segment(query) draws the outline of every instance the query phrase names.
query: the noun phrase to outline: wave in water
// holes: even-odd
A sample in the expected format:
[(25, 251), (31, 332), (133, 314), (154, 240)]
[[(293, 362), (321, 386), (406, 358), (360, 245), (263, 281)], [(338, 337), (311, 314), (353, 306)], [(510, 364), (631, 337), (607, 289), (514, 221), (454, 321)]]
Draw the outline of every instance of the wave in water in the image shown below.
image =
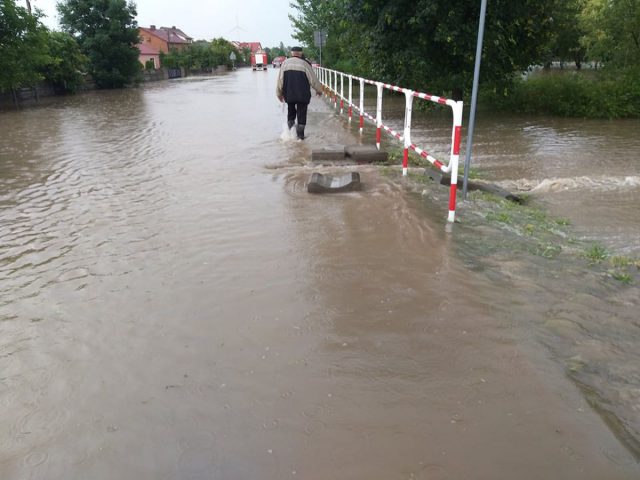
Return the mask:
[(609, 177), (605, 176), (595, 177), (581, 176), (583, 177), (558, 178), (542, 179), (544, 180), (521, 179), (513, 181), (500, 182), (502, 186), (520, 191), (525, 191), (533, 193), (541, 193), (558, 192), (588, 189), (594, 191), (613, 191), (622, 189), (635, 188), (640, 187), (640, 176)]

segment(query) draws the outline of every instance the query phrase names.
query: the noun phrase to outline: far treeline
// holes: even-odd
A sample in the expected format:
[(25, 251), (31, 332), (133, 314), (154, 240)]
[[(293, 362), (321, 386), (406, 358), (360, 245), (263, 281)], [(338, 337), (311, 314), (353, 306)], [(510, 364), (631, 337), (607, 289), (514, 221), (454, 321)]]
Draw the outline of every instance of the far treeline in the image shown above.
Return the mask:
[[(614, 118), (640, 117), (640, 0), (488, 0), (481, 72), (481, 100), (486, 106), (530, 113), (542, 113), (569, 116)], [(319, 51), (314, 46), (314, 30), (327, 31), (327, 44), (323, 47), (322, 58), (324, 66), (413, 89), (450, 97), (461, 92), (468, 101), (472, 84), (481, 0), (292, 0), (295, 13), (290, 17), (296, 31), (294, 38), (309, 46), (308, 53), (318, 59)]]
[[(60, 93), (75, 92), (90, 79), (100, 88), (119, 88), (139, 82), (144, 68), (139, 61), (137, 11), (133, 2), (125, 0), (60, 0), (57, 5), (62, 31), (52, 31), (42, 24), (42, 13), (36, 8), (32, 9), (31, 1), (0, 0), (0, 93), (13, 92), (22, 87), (33, 87), (44, 80)], [(161, 54), (161, 63), (168, 68), (184, 67), (189, 70), (207, 70), (222, 64), (231, 66), (230, 53), (234, 52), (239, 62), (249, 61), (249, 50), (238, 51), (232, 43), (222, 38), (218, 38), (211, 41), (198, 40), (183, 51), (171, 51), (167, 54)], [(272, 49), (272, 54), (284, 54), (286, 48), (282, 44)]]

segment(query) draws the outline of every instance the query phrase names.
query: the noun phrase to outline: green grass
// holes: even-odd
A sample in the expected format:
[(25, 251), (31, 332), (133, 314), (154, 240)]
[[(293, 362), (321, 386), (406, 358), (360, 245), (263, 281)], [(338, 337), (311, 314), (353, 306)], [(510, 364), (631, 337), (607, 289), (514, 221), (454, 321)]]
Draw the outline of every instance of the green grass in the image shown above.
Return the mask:
[(546, 258), (554, 258), (558, 256), (562, 251), (562, 246), (557, 244), (538, 244), (532, 251), (535, 255), (540, 256)]
[(611, 273), (611, 274), (613, 278), (627, 285), (632, 283), (632, 278), (630, 274), (626, 272), (615, 271)]
[(598, 244), (594, 244), (585, 251), (582, 255), (585, 258), (592, 264), (599, 263), (606, 259), (609, 255), (608, 251), (602, 246)]
[(614, 267), (625, 267), (633, 265), (634, 263), (633, 259), (627, 258), (629, 257), (619, 256), (612, 256), (610, 259), (610, 264)]
[[(469, 192), (463, 208), (458, 213), (458, 218), (462, 217), (462, 222), (472, 226), (492, 227), (500, 235), (492, 240), (485, 241), (478, 239), (474, 246), (481, 255), (507, 251), (519, 254), (528, 254), (554, 261), (570, 262), (584, 268), (605, 275), (601, 277), (616, 281), (623, 285), (628, 285), (640, 280), (640, 260), (620, 255), (613, 255), (605, 246), (595, 243), (588, 244), (576, 238), (572, 233), (569, 219), (554, 217), (541, 207), (535, 205), (534, 200), (520, 204), (491, 193), (477, 190)], [(413, 172), (406, 177), (416, 185), (424, 185), (427, 190), (439, 191), (441, 187), (431, 182), (427, 175)], [(401, 178), (398, 168), (381, 167), (381, 172), (386, 172), (394, 178)], [(578, 260), (587, 260), (588, 267)]]

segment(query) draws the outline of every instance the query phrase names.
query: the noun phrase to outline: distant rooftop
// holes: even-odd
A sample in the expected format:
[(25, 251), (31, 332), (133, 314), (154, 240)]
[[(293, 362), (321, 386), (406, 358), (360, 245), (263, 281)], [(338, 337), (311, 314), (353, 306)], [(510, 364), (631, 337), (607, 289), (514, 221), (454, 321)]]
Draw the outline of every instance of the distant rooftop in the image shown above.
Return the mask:
[(176, 26), (168, 27), (163, 27), (157, 28), (154, 24), (149, 27), (140, 27), (140, 29), (165, 41), (173, 44), (188, 43), (192, 43), (193, 38), (184, 33), (181, 29), (174, 27)]
[(254, 53), (258, 51), (262, 51), (263, 50), (262, 46), (260, 42), (234, 42), (232, 43), (236, 44), (239, 49), (243, 49), (246, 48), (250, 49), (251, 53)]

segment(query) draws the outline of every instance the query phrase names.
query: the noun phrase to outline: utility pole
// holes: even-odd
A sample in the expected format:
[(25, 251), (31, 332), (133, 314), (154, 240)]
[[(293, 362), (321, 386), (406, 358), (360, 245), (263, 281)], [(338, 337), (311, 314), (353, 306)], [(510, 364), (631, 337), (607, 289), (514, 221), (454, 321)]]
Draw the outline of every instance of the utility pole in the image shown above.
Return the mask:
[(463, 197), (466, 198), (467, 192), (468, 178), (471, 155), (473, 134), (475, 123), (475, 117), (477, 101), (477, 97), (483, 40), (487, 0), (481, 0), (481, 7), (478, 32), (476, 53), (474, 75), (470, 115), (468, 137), (466, 145), (466, 150), (463, 186)]
[(30, 0), (26, 0), (27, 9), (29, 14), (31, 15), (32, 14), (32, 10)]

